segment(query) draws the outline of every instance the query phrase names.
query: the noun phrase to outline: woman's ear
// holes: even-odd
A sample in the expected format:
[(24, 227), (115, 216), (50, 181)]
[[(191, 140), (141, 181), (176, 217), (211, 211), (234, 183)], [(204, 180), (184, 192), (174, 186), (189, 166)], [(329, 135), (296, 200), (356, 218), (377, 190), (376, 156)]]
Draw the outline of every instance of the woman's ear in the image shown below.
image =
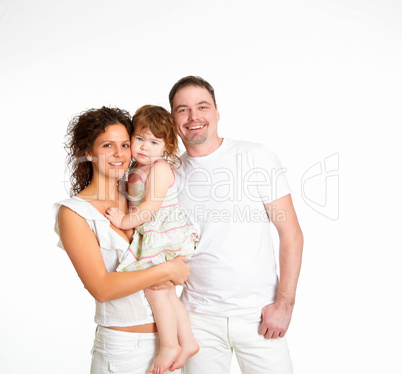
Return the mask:
[(92, 156), (89, 154), (85, 154), (85, 156), (87, 160), (87, 161), (92, 162)]

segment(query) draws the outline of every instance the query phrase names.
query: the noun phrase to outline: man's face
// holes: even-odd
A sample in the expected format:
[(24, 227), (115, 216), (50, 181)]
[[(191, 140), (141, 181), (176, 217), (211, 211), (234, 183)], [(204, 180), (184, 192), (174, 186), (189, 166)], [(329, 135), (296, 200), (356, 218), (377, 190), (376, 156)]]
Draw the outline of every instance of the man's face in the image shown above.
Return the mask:
[(208, 90), (200, 86), (187, 86), (177, 91), (173, 99), (172, 113), (177, 129), (178, 133), (186, 147), (190, 145), (196, 146), (206, 143), (210, 140), (218, 138), (217, 129), (217, 124), (219, 120), (219, 113), (215, 105), (212, 97)]

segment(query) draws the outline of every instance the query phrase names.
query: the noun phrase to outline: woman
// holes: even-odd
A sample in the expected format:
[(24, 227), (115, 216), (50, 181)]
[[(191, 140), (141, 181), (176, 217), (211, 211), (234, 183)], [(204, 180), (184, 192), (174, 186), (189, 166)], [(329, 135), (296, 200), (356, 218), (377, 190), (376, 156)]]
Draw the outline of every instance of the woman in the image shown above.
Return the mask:
[(96, 300), (95, 321), (98, 325), (93, 350), (91, 373), (122, 373), (145, 374), (157, 353), (159, 342), (151, 310), (142, 290), (153, 285), (162, 283), (161, 287), (183, 283), (189, 275), (189, 268), (184, 259), (179, 258), (145, 270), (134, 272), (115, 272), (121, 257), (128, 247), (133, 233), (129, 230), (124, 231), (116, 228), (105, 217), (105, 212), (112, 206), (128, 213), (128, 206), (125, 197), (118, 191), (118, 179), (124, 176), (131, 160), (130, 139), (132, 132), (131, 118), (127, 112), (119, 109), (102, 107), (101, 109), (92, 109), (74, 118), (69, 125), (67, 142), (68, 160), (72, 170), (71, 198), (56, 204), (56, 224), (55, 228), (61, 239), (59, 245), (65, 249), (85, 287)]

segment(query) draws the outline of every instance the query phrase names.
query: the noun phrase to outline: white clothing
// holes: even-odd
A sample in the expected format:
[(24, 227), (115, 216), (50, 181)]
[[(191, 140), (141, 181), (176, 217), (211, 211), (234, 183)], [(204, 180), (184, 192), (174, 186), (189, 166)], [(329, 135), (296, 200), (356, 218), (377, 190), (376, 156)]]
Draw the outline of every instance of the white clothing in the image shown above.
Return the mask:
[(224, 139), (220, 147), (211, 154), (204, 157), (190, 157), (186, 152), (182, 156), (182, 167), (176, 171), (176, 181), (179, 194), (179, 203), (186, 211), (190, 222), (198, 228), (200, 242), (195, 253), (188, 263), (191, 267), (191, 275), (183, 287), (182, 301), (190, 311), (224, 317), (234, 317), (261, 311), (262, 307), (275, 301), (278, 282), (270, 223), (263, 205), (291, 193), (279, 159), (269, 148), (260, 144)]
[(261, 314), (257, 312), (250, 315), (238, 317), (219, 317), (190, 312), (190, 318), (194, 336), (200, 347), (200, 351), (185, 363), (183, 374), (208, 374), (212, 373), (229, 374), (233, 351), (235, 352), (240, 369), (243, 374), (293, 374), (292, 363), (285, 338), (265, 339), (263, 335), (258, 334), (258, 330), (261, 320)]
[[(124, 253), (129, 247), (129, 243), (110, 227), (110, 223), (108, 219), (101, 214), (98, 210), (89, 203), (78, 197), (73, 197), (54, 204), (56, 221), (55, 226), (55, 232), (59, 235), (58, 213), (60, 206), (63, 205), (69, 208), (84, 218), (97, 238), (107, 271), (111, 272), (115, 271)], [(151, 308), (142, 290), (129, 296), (101, 303), (95, 300), (96, 306), (95, 321), (98, 325), (105, 326), (133, 326), (154, 323), (154, 320)], [(59, 239), (58, 246), (62, 248), (64, 247)]]
[[(98, 326), (95, 336), (92, 352), (91, 374), (103, 374), (107, 373), (126, 374), (149, 374), (148, 370), (151, 366), (159, 350), (159, 338), (158, 333), (135, 333), (118, 331)], [(181, 370), (177, 370), (172, 373), (181, 374)]]

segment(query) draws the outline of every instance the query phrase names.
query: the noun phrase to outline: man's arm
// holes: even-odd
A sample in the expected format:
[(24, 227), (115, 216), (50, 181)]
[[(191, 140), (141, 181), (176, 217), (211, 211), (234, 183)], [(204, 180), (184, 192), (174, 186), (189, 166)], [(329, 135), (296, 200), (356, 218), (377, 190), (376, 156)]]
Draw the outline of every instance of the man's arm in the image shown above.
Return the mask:
[(279, 236), (279, 258), (280, 278), (278, 292), (275, 303), (265, 306), (262, 310), (262, 321), (260, 326), (259, 333), (267, 339), (281, 337), (285, 336), (290, 323), (295, 300), (296, 289), (302, 261), (303, 239), (303, 235), (299, 225), (290, 194), (270, 203), (264, 204), (268, 215), (278, 232)]

